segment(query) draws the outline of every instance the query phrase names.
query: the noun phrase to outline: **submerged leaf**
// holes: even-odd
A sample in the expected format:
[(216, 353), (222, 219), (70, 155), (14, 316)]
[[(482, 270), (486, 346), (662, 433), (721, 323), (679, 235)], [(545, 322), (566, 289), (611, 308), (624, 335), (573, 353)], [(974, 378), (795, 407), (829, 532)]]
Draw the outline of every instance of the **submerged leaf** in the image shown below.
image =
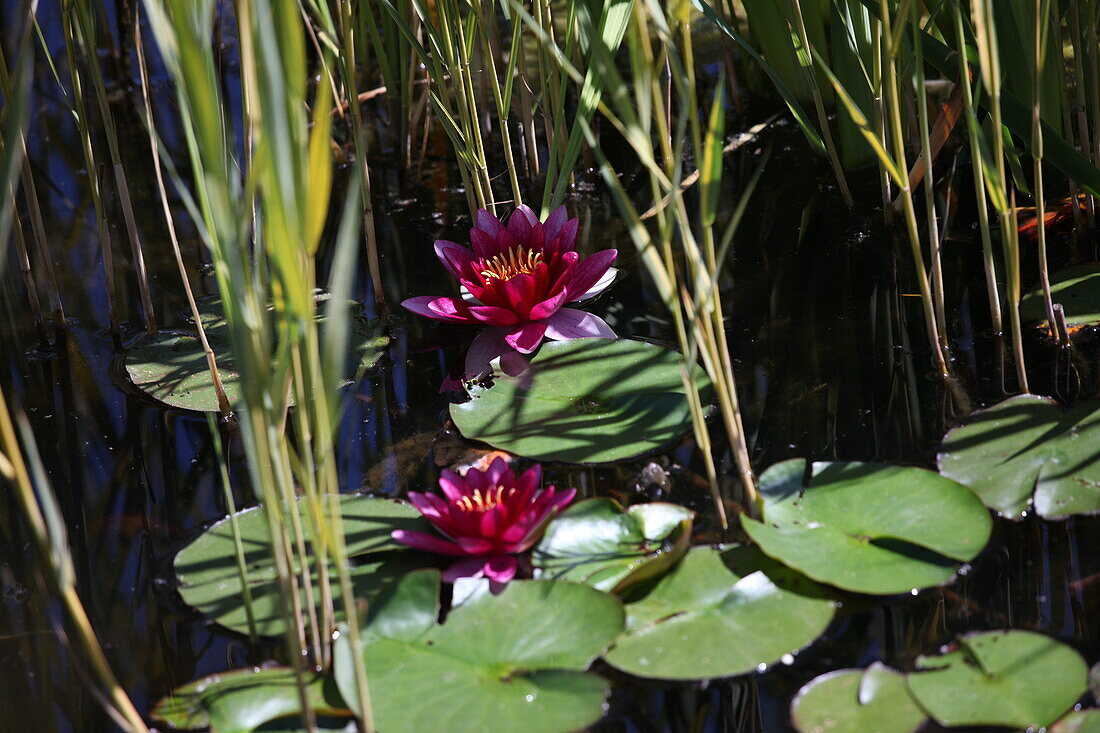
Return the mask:
[(958, 649), (941, 655), (919, 657), (916, 662), (917, 671), (906, 676), (910, 691), (925, 710), (942, 726), (996, 725), (1017, 728), (1049, 726), (1073, 705), (1086, 688), (1087, 669), (1083, 659), (1075, 650), (1054, 639), (1038, 633), (1017, 630), (972, 633), (961, 637)]
[[(212, 412), (219, 409), (213, 381), (206, 356), (196, 335), (181, 331), (163, 331), (143, 338), (130, 347), (125, 356), (125, 369), (133, 386), (170, 407)], [(241, 398), (240, 376), (232, 349), (227, 325), (219, 300), (204, 301), (200, 308), (200, 317), (204, 326), (208, 343), (215, 355), (221, 381), (230, 404), (236, 404)], [(361, 370), (371, 368), (383, 353), (390, 338), (360, 317), (355, 317), (348, 346), (351, 357), (346, 377), (351, 377)]]
[(607, 663), (628, 673), (645, 678), (689, 680), (731, 676), (757, 670), (807, 646), (825, 630), (834, 615), (834, 603), (822, 597), (820, 588), (800, 575), (773, 562), (751, 547), (733, 546), (723, 551), (707, 547), (694, 547), (669, 574), (662, 578), (644, 598), (627, 605), (627, 629), (606, 656)]
[(795, 459), (774, 465), (761, 476), (759, 487), (763, 516), (761, 523), (742, 516), (743, 527), (767, 554), (814, 579), (843, 589), (870, 594), (894, 594), (940, 584), (952, 578), (960, 562), (972, 560), (988, 542), (992, 520), (979, 499), (966, 487), (933, 472), (917, 468), (853, 462), (814, 462), (808, 485), (804, 485), (806, 461)]
[[(464, 436), (528, 458), (576, 463), (608, 462), (630, 458), (666, 446), (691, 428), (689, 404), (683, 390), (679, 353), (649, 343), (624, 339), (584, 338), (544, 344), (525, 371), (514, 377), (495, 372), (492, 388), (474, 388), (471, 401), (451, 406), (451, 417)], [(695, 367), (695, 380), (703, 394), (703, 404), (709, 403), (711, 387), (702, 369)]]
[(615, 599), (590, 587), (563, 581), (512, 581), (501, 593), (479, 592), (451, 610), (444, 624), (438, 624), (440, 575), (433, 570), (409, 573), (372, 602), (369, 620), (362, 633), (362, 648), (355, 650), (345, 634), (337, 641), (334, 668), (338, 684), (347, 699), (357, 701), (352, 654), (362, 654), (367, 673), (373, 717), (379, 729), (391, 733), (443, 730), (455, 733), (490, 730), (501, 733), (563, 733), (584, 728), (601, 718), (608, 687), (604, 679), (584, 671), (611, 643), (623, 627), (623, 608)]

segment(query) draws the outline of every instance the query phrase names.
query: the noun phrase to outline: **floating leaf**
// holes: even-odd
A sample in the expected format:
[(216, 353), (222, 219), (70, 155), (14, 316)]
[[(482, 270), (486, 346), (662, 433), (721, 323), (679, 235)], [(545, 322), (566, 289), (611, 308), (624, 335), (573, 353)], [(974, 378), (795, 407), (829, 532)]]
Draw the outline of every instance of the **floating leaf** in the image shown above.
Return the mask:
[[(215, 411), (219, 410), (213, 381), (206, 357), (197, 336), (189, 332), (163, 331), (143, 338), (131, 347), (125, 356), (125, 369), (135, 387), (158, 400), (173, 407), (202, 411)], [(229, 403), (236, 404), (241, 397), (239, 372), (231, 349), (229, 333), (219, 301), (206, 301), (199, 311), (206, 330), (207, 340), (216, 357), (220, 377)], [(360, 317), (355, 317), (348, 347), (357, 362), (349, 366), (349, 377), (361, 369), (369, 368), (376, 364), (390, 338)]]
[(1010, 630), (973, 633), (960, 637), (957, 649), (938, 656), (920, 656), (916, 662), (917, 670), (906, 677), (910, 690), (923, 708), (940, 724), (946, 726), (1002, 726), (1020, 728), (1048, 726), (1068, 710), (1086, 689), (1087, 668), (1084, 661), (1076, 651), (1052, 638), (1029, 631)]
[(855, 462), (813, 462), (809, 486), (804, 485), (806, 461), (794, 458), (772, 466), (759, 479), (763, 518), (761, 523), (742, 516), (743, 527), (765, 553), (820, 582), (856, 592), (874, 594), (894, 594), (944, 583), (953, 576), (959, 563), (973, 559), (987, 543), (991, 530), (991, 518), (979, 499), (963, 485), (924, 469)]
[(758, 670), (806, 647), (824, 631), (834, 615), (835, 605), (821, 596), (820, 587), (762, 555), (754, 547), (734, 546), (723, 551), (707, 547), (694, 547), (669, 574), (662, 578), (644, 598), (627, 605), (627, 628), (605, 659), (613, 666), (638, 677), (688, 680), (730, 676)]
[(337, 682), (346, 699), (356, 706), (356, 683), (351, 654), (363, 654), (374, 720), (380, 730), (395, 733), (445, 730), (451, 733), (492, 730), (496, 733), (562, 733), (587, 727), (602, 716), (608, 688), (604, 679), (584, 671), (611, 643), (623, 627), (623, 608), (617, 600), (590, 587), (563, 581), (512, 581), (498, 596), (484, 591), (451, 610), (444, 624), (438, 624), (440, 576), (436, 571), (417, 571), (406, 576), (371, 602), (370, 619), (362, 633), (362, 648), (355, 652), (345, 634), (337, 641), (334, 666)]
[[(1100, 264), (1090, 264), (1070, 267), (1052, 274), (1050, 283), (1052, 302), (1063, 306), (1067, 328), (1071, 333), (1085, 328), (1100, 325)], [(1043, 291), (1040, 285), (1023, 296), (1020, 303), (1020, 312), (1021, 318), (1038, 322), (1043, 328), (1049, 328)]]
[(1100, 710), (1093, 709), (1082, 711), (1072, 711), (1049, 728), (1050, 733), (1100, 733)]
[[(471, 401), (450, 406), (452, 419), (465, 437), (486, 442), (503, 450), (535, 459), (580, 463), (610, 462), (630, 458), (666, 446), (691, 428), (690, 411), (681, 380), (680, 354), (640, 340), (585, 339), (545, 343), (525, 371), (514, 377), (495, 373), (492, 388), (473, 388)], [(711, 387), (703, 371), (696, 366), (694, 374), (705, 404), (710, 400)]]
[[(358, 597), (370, 596), (395, 577), (423, 564), (421, 557), (389, 538), (393, 529), (429, 531), (428, 525), (412, 507), (393, 500), (359, 495), (342, 495), (339, 500), (348, 555), (362, 559), (350, 572)], [(241, 584), (231, 522), (228, 517), (214, 524), (178, 553), (174, 563), (180, 594), (184, 601), (223, 626), (242, 633), (250, 633)], [(241, 535), (257, 634), (273, 636), (283, 633), (282, 596), (270, 552), (269, 529), (266, 508), (254, 507), (237, 513), (237, 523)], [(342, 608), (339, 583), (332, 583), (335, 607)]]
[(1100, 404), (1087, 401), (1067, 410), (1048, 398), (1031, 395), (1018, 395), (972, 414), (945, 436), (938, 455), (939, 472), (971, 487), (987, 506), (1010, 518), (1019, 518), (1032, 502), (1040, 515), (1049, 519), (1060, 519), (1073, 515), (1100, 513), (1100, 462), (1095, 446), (1100, 444)]
[(791, 718), (796, 729), (802, 733), (823, 733), (827, 731), (842, 733), (910, 733), (918, 729), (928, 717), (912, 698), (906, 685), (904, 676), (878, 663), (867, 669), (838, 670), (819, 676), (801, 688), (791, 703)]
[[(184, 685), (156, 704), (151, 714), (154, 719), (177, 730), (210, 730), (214, 733), (248, 733), (272, 721), (284, 719), (291, 724), (297, 724), (301, 709), (296, 677), (292, 669), (284, 667), (267, 667), (259, 669), (240, 669), (208, 676)], [(342, 717), (346, 723), (351, 714), (344, 703), (332, 678), (305, 672), (307, 702), (318, 715)], [(340, 730), (344, 724), (331, 720), (335, 726), (330, 730)]]
[[(647, 578), (656, 576), (674, 564), (687, 550), (694, 513), (682, 506), (666, 503), (651, 503), (635, 505), (626, 510), (611, 499), (597, 498), (583, 501), (572, 506), (550, 523), (542, 539), (533, 552), (532, 561), (540, 577), (567, 580), (588, 584), (602, 591), (620, 593), (627, 587)], [(672, 543), (665, 549), (666, 539)]]

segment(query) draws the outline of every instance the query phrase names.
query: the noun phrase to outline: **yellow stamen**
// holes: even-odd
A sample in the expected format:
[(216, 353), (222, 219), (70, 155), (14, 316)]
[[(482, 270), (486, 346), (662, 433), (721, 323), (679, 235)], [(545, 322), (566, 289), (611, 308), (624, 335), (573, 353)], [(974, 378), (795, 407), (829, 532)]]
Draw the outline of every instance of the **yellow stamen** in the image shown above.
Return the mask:
[(504, 501), (506, 490), (508, 497), (515, 493), (515, 488), (505, 489), (499, 486), (482, 492), (479, 488), (474, 490), (472, 496), (465, 496), (455, 502), (455, 506), (464, 512), (484, 512), (492, 509)]
[(530, 274), (543, 260), (542, 252), (529, 251), (519, 245), (518, 247), (509, 248), (506, 252), (499, 254), (488, 260), (482, 262), (483, 270), (479, 273), (487, 279), (495, 278), (504, 281), (508, 280), (518, 274)]

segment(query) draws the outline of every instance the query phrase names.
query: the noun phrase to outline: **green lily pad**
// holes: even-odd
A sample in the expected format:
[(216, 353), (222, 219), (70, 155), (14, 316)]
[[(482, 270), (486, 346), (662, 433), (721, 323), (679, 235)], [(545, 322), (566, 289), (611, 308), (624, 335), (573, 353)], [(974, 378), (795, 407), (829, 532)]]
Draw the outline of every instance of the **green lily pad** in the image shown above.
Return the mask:
[(549, 524), (543, 537), (532, 553), (532, 562), (540, 578), (569, 580), (587, 584), (605, 592), (620, 593), (629, 586), (662, 573), (678, 561), (688, 549), (694, 513), (684, 507), (668, 503), (651, 503), (635, 505), (624, 511), (618, 503), (608, 498), (594, 498), (574, 504)]
[(1091, 710), (1075, 711), (1069, 713), (1050, 727), (1050, 733), (1100, 733), (1100, 710), (1092, 709)]
[[(630, 458), (664, 447), (691, 429), (689, 406), (683, 391), (679, 353), (650, 343), (624, 339), (584, 339), (544, 343), (525, 371), (514, 377), (494, 372), (494, 384), (488, 388), (474, 387), (469, 402), (451, 405), (451, 418), (464, 436), (531, 459), (581, 463), (610, 462)], [(696, 366), (693, 375), (707, 405), (713, 391), (703, 370)]]
[[(172, 407), (213, 412), (219, 409), (212, 376), (200, 342), (194, 333), (177, 331), (163, 331), (143, 338), (129, 349), (125, 358), (125, 368), (133, 385), (143, 392)], [(217, 300), (204, 303), (200, 310), (208, 342), (215, 355), (223, 388), (230, 403), (235, 404), (241, 399), (240, 378), (220, 304)], [(349, 366), (349, 375), (374, 366), (384, 352), (390, 338), (359, 316), (351, 318), (352, 327), (347, 349), (356, 356), (356, 362)]]
[(918, 657), (915, 671), (906, 676), (910, 691), (922, 707), (940, 724), (946, 726), (1002, 726), (1020, 728), (1049, 726), (1069, 709), (1086, 689), (1087, 668), (1080, 654), (1065, 644), (1041, 634), (1018, 630), (1004, 630), (968, 634), (959, 638), (958, 648), (942, 655)]
[[(393, 500), (359, 495), (341, 495), (340, 504), (348, 556), (358, 558), (357, 565), (350, 570), (357, 598), (372, 595), (397, 576), (427, 563), (418, 553), (412, 553), (389, 537), (393, 529), (430, 531), (428, 524), (414, 508)], [(184, 601), (221, 625), (241, 633), (250, 633), (230, 518), (226, 517), (214, 524), (177, 554), (174, 563), (180, 594)], [(252, 595), (252, 610), (258, 635), (277, 636), (285, 629), (281, 608), (282, 597), (270, 551), (266, 510), (261, 506), (237, 512), (237, 523), (241, 535), (249, 589)], [(342, 609), (339, 583), (332, 582), (335, 608)], [(303, 525), (309, 526), (303, 506)], [(313, 575), (315, 593), (318, 588)]]
[(992, 524), (988, 511), (974, 493), (961, 484), (924, 469), (855, 462), (813, 462), (809, 486), (805, 486), (805, 460), (795, 458), (772, 466), (759, 479), (763, 522), (742, 516), (742, 527), (766, 554), (818, 581), (859, 593), (889, 595), (942, 584), (954, 576), (959, 564), (973, 559), (988, 542)]
[(938, 462), (941, 473), (971, 487), (989, 507), (1009, 518), (1019, 518), (1032, 503), (1039, 514), (1047, 519), (1059, 519), (1078, 514), (1100, 513), (1100, 459), (1094, 447), (1100, 443), (1100, 403), (1085, 402), (1066, 410), (1049, 398), (1027, 395), (1018, 395), (972, 414), (946, 435), (939, 449)]
[[(1093, 326), (1100, 325), (1100, 264), (1088, 264), (1066, 268), (1051, 275), (1051, 288), (1052, 302), (1063, 306), (1067, 327), (1070, 332)], [(1042, 286), (1039, 285), (1022, 297), (1020, 304), (1020, 314), (1022, 319), (1039, 322), (1042, 327), (1049, 328)]]
[(435, 570), (410, 573), (371, 602), (370, 619), (362, 632), (361, 649), (355, 651), (345, 634), (336, 643), (334, 669), (339, 688), (354, 709), (358, 704), (352, 654), (362, 654), (367, 674), (373, 718), (379, 730), (396, 733), (444, 730), (453, 733), (492, 731), (496, 733), (561, 733), (585, 728), (603, 716), (608, 687), (605, 680), (584, 670), (610, 645), (623, 626), (623, 608), (617, 600), (590, 587), (564, 581), (512, 581), (498, 596), (484, 591), (451, 610), (444, 624), (438, 624), (440, 576)]
[(791, 703), (791, 719), (799, 733), (824, 733), (831, 730), (840, 733), (910, 733), (918, 729), (927, 719), (927, 715), (911, 697), (903, 675), (877, 662), (867, 669), (838, 670), (819, 676), (801, 688)]
[[(300, 726), (301, 705), (294, 671), (285, 667), (267, 667), (259, 669), (242, 669), (211, 675), (184, 685), (157, 703), (151, 714), (152, 718), (177, 730), (210, 730), (214, 733), (248, 733), (276, 720)], [(351, 714), (340, 695), (333, 678), (305, 672), (307, 702), (317, 715), (343, 719), (343, 724), (333, 719), (331, 730), (339, 730), (350, 720)]]
[(826, 630), (834, 615), (835, 603), (822, 597), (819, 587), (748, 546), (735, 546), (722, 550), (706, 547), (694, 547), (671, 572), (662, 578), (644, 598), (627, 605), (627, 627), (605, 659), (614, 667), (639, 677), (676, 680), (692, 680), (731, 676), (757, 670), (807, 646)]

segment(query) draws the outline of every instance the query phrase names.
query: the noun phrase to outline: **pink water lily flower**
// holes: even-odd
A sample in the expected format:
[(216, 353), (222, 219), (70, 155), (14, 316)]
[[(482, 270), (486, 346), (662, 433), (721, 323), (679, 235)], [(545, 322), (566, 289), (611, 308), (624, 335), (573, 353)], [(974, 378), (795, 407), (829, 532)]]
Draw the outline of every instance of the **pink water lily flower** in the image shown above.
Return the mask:
[(463, 577), (485, 577), (496, 583), (508, 583), (516, 574), (518, 554), (530, 549), (542, 534), (548, 521), (565, 507), (575, 496), (575, 488), (557, 492), (553, 486), (538, 490), (542, 475), (541, 466), (536, 465), (518, 477), (503, 458), (496, 458), (485, 472), (471, 467), (464, 477), (446, 469), (442, 472), (439, 484), (446, 498), (430, 493), (408, 492), (408, 499), (445, 538), (417, 531), (396, 530), (391, 533), (395, 540), (419, 550), (462, 558), (442, 574), (445, 581), (452, 582)]
[(479, 210), (470, 234), (472, 249), (443, 239), (435, 242), (436, 253), (446, 269), (460, 281), (464, 298), (423, 296), (406, 299), (401, 305), (410, 311), (437, 320), (488, 326), (476, 336), (467, 354), (465, 372), (469, 379), (489, 371), (489, 363), (499, 355), (504, 372), (517, 373), (527, 363), (524, 356), (535, 351), (544, 339), (565, 340), (586, 337), (616, 338), (615, 332), (599, 317), (564, 305), (595, 296), (614, 281), (613, 263), (618, 250), (605, 249), (582, 260), (575, 250), (579, 219), (568, 219), (564, 205), (557, 209), (542, 223), (526, 204), (516, 208), (505, 226), (486, 210)]

